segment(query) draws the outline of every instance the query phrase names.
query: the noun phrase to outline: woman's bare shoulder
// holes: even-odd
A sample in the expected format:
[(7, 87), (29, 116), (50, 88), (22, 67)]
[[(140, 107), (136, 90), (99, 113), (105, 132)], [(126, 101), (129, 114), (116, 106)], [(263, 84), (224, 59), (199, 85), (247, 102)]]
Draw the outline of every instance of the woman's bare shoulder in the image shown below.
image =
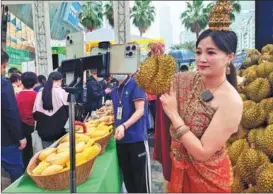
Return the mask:
[(232, 86), (230, 84), (227, 89), (221, 92), (219, 96), (220, 97), (221, 105), (229, 110), (241, 112), (243, 108), (243, 102), (239, 94), (236, 89)]

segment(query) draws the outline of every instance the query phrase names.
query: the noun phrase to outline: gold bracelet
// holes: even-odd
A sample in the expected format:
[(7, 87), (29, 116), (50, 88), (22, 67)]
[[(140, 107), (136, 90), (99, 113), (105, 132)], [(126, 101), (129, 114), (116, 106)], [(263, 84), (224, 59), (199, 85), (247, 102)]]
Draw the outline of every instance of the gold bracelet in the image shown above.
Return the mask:
[(178, 140), (179, 142), (181, 138), (181, 137), (189, 131), (190, 131), (190, 127), (189, 127), (185, 125), (181, 126), (181, 127), (177, 129), (173, 135), (174, 139)]

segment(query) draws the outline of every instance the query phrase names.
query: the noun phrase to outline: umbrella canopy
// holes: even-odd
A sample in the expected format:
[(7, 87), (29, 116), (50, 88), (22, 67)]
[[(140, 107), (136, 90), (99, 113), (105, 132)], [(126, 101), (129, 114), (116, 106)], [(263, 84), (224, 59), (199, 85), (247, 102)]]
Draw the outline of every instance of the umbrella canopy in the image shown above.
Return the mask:
[(169, 55), (173, 56), (175, 59), (177, 63), (190, 63), (194, 61), (195, 59), (195, 53), (189, 50), (185, 50), (181, 49), (179, 50), (171, 50), (169, 53)]

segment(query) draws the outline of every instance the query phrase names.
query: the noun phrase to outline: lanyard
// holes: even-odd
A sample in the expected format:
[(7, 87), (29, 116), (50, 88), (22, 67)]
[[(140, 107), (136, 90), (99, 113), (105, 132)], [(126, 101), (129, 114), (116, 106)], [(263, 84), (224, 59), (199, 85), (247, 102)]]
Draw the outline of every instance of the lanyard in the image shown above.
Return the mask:
[(121, 95), (119, 95), (119, 88), (117, 88), (117, 93), (119, 101), (119, 106), (123, 107), (122, 106), (122, 99), (125, 86), (126, 86), (131, 79), (131, 76), (126, 83), (124, 85), (121, 92)]

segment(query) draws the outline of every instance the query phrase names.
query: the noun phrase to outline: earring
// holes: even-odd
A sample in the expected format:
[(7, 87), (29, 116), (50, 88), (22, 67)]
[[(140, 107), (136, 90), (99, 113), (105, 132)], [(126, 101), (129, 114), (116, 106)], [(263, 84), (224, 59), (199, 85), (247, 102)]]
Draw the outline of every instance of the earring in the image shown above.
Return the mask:
[(230, 66), (229, 68), (230, 64), (228, 63), (226, 67), (226, 74), (229, 75), (230, 73)]

